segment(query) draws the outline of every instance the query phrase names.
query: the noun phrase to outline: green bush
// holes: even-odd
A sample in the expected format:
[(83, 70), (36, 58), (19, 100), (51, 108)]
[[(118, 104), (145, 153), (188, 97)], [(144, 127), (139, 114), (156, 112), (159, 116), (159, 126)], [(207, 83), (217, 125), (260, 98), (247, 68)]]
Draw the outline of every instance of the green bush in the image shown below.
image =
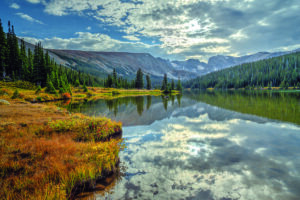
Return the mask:
[(39, 85), (35, 92), (35, 94), (39, 94), (40, 93), (42, 88), (41, 87), (40, 85)]
[(40, 102), (41, 100), (42, 102), (42, 96), (41, 98), (40, 96), (35, 99)]
[(14, 92), (12, 97), (10, 98), (14, 99), (18, 98), (20, 95), (18, 90), (16, 89)]
[(59, 93), (62, 94), (66, 92), (61, 86), (59, 89)]
[(88, 92), (88, 88), (86, 86), (84, 82), (83, 88), (84, 92)]
[(57, 96), (57, 92), (53, 85), (51, 81), (48, 81), (47, 83), (47, 87), (45, 91), (50, 94), (56, 94)]

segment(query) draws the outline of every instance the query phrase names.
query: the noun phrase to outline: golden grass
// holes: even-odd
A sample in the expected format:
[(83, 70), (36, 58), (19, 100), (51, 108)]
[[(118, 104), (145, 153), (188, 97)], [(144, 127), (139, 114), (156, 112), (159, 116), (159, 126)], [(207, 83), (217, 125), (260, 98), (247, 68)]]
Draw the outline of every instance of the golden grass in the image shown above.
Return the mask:
[(1, 199), (61, 199), (72, 198), (78, 193), (83, 191), (83, 188), (93, 187), (97, 178), (104, 176), (109, 172), (115, 170), (119, 159), (118, 155), (122, 144), (121, 139), (111, 137), (115, 134), (121, 132), (121, 124), (109, 120), (104, 118), (92, 118), (81, 115), (71, 115), (65, 110), (58, 108), (53, 105), (29, 104), (15, 104), (12, 100), (10, 106), (0, 106), (0, 185), (0, 195)]
[[(17, 102), (28, 102), (41, 101), (39, 102), (48, 101), (60, 100), (64, 96), (60, 95), (49, 94), (45, 93), (45, 88), (38, 93), (32, 89), (33, 87), (27, 82), (23, 83), (29, 88), (23, 87), (18, 87), (22, 83), (15, 84), (15, 82), (11, 82), (9, 83), (0, 81), (0, 99), (1, 99)], [(93, 100), (102, 99), (113, 99), (121, 97), (132, 96), (142, 96), (149, 95), (158, 96), (163, 94), (163, 91), (159, 90), (134, 89), (119, 89), (113, 88), (91, 87), (87, 87), (89, 92), (84, 92), (81, 87), (72, 87), (72, 98), (76, 100), (85, 99)], [(13, 92), (18, 89), (20, 96), (12, 101)], [(2, 90), (8, 90), (7, 94), (3, 95)], [(171, 94), (178, 94), (179, 92), (174, 90)]]

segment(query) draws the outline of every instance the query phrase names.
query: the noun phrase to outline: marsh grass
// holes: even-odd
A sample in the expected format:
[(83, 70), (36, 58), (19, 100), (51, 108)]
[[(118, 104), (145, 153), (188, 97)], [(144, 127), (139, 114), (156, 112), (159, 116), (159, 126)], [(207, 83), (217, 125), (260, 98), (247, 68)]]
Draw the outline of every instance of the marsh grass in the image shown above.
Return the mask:
[[(51, 105), (30, 104), (26, 105), (13, 104), (9, 106), (0, 106), (1, 113), (0, 134), (0, 195), (1, 199), (72, 199), (80, 192), (94, 187), (96, 179), (103, 177), (109, 172), (116, 170), (117, 164), (119, 161), (119, 152), (123, 145), (121, 139), (113, 138), (111, 136), (117, 133), (121, 133), (121, 124), (104, 118), (92, 118), (81, 115), (71, 115), (66, 111)], [(100, 130), (101, 136), (98, 136)]]

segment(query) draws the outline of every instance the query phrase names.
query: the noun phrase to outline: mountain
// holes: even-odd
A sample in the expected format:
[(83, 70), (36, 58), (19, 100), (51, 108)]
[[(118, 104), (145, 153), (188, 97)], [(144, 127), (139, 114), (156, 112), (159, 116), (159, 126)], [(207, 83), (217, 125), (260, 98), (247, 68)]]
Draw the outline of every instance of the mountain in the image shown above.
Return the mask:
[(128, 78), (132, 79), (135, 77), (137, 69), (141, 68), (145, 74), (150, 74), (151, 78), (162, 79), (165, 72), (170, 79), (177, 79), (179, 76), (183, 79), (188, 79), (197, 77), (199, 75), (197, 73), (176, 69), (171, 65), (170, 61), (160, 58), (154, 58), (151, 54), (145, 53), (138, 53), (116, 52), (100, 52), (90, 51), (68, 50), (61, 50), (49, 49), (49, 53), (50, 52), (61, 59), (60, 65), (61, 64), (68, 66), (72, 68), (87, 72), (100, 76), (105, 76), (109, 73), (112, 73), (114, 67), (119, 75)]
[[(296, 50), (288, 54), (284, 53), (284, 55), (278, 56), (280, 54), (272, 54), (264, 55), (267, 53), (260, 53), (255, 56), (249, 57), (243, 60), (243, 64), (220, 70), (219, 70), (188, 81), (183, 85), (188, 88), (197, 88), (201, 89), (212, 88), (223, 89), (236, 88), (234, 89), (242, 88), (251, 89), (258, 88), (267, 87), (271, 89), (271, 87), (278, 87), (286, 89), (287, 87), (300, 88), (300, 51)], [(227, 63), (233, 62), (235, 60), (229, 57)], [(268, 59), (261, 59), (257, 61), (251, 62), (252, 60), (259, 58), (266, 58)], [(218, 61), (222, 62), (223, 57)], [(270, 56), (274, 56), (269, 59)]]
[(203, 75), (210, 72), (210, 69), (207, 63), (201, 62), (199, 60), (195, 59), (188, 59), (190, 60), (182, 61), (172, 61), (171, 63), (174, 68), (178, 70), (188, 71), (190, 72), (197, 73), (199, 77), (199, 75)]
[(229, 56), (225, 56), (219, 55), (209, 58), (208, 63), (209, 68), (213, 71), (214, 71), (242, 64), (247, 63), (253, 62), (270, 58), (275, 57), (276, 57), (290, 53), (291, 52), (277, 52), (273, 53), (265, 52), (261, 52), (254, 54), (245, 56), (237, 57)]
[[(110, 52), (83, 51), (77, 50), (66, 50), (48, 49), (50, 57), (54, 58), (56, 63), (64, 65), (74, 69), (82, 71), (101, 77), (105, 77), (115, 69), (120, 76), (130, 79), (134, 79), (138, 68), (141, 68), (144, 73), (150, 75), (153, 83), (156, 84), (160, 84), (164, 74), (166, 73), (170, 79), (176, 79), (179, 77), (183, 80), (188, 80), (216, 71), (241, 64), (248, 63), (271, 58), (280, 56), (294, 52), (299, 52), (300, 48), (294, 51), (278, 52), (271, 53), (267, 52), (261, 52), (254, 54), (238, 57), (218, 55), (209, 58), (208, 63), (202, 62), (196, 59), (190, 59), (183, 61), (176, 61), (178, 60), (171, 61), (166, 59), (153, 57), (150, 53), (145, 53)], [(34, 51), (34, 45), (26, 42), (26, 46)]]

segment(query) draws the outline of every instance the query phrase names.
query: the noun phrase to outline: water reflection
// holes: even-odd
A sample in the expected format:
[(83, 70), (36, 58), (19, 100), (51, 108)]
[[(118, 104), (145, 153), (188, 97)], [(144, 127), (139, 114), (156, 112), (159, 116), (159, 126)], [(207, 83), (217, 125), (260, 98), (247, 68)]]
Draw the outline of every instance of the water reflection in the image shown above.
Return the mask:
[[(300, 127), (289, 124), (279, 123), (267, 120), (263, 123), (258, 123), (254, 120), (248, 120), (236, 117), (231, 120), (232, 112), (221, 109), (204, 104), (199, 103), (192, 106), (176, 109), (177, 113), (197, 113), (192, 117), (180, 114), (172, 115), (168, 118), (156, 121), (152, 125), (124, 127), (124, 134), (128, 148), (120, 155), (123, 163), (127, 168), (125, 176), (110, 192), (99, 198), (124, 199), (246, 199), (297, 199), (300, 195), (300, 146)], [(217, 121), (209, 117), (209, 113), (214, 113), (217, 108), (224, 115), (228, 114), (228, 118)]]
[[(182, 95), (171, 95), (169, 96), (149, 96), (127, 97), (112, 99), (108, 100), (100, 99), (95, 101), (91, 101), (87, 100), (82, 102), (72, 102), (66, 105), (62, 104), (62, 106), (66, 107), (69, 111), (74, 112), (78, 112), (83, 113), (87, 115), (94, 116), (105, 116), (113, 119), (118, 121), (122, 121), (125, 126), (129, 125), (146, 124), (150, 124), (159, 119), (169, 116), (172, 111), (181, 105), (181, 101)], [(195, 100), (190, 100), (193, 102)], [(168, 103), (170, 105), (168, 108)]]
[(187, 93), (187, 96), (192, 99), (212, 105), (227, 109), (232, 110), (243, 113), (251, 114), (268, 118), (278, 120), (300, 124), (300, 92), (295, 93), (275, 92), (270, 91), (266, 92), (262, 92), (248, 91), (244, 92), (232, 91), (213, 91), (211, 92), (197, 92), (199, 93), (191, 92)]
[(121, 164), (124, 168), (119, 180), (111, 184), (109, 190), (94, 193), (90, 199), (292, 199), (299, 199), (300, 193), (300, 127), (283, 121), (299, 124), (299, 94), (290, 94), (258, 93), (253, 94), (235, 93), (205, 93), (197, 94), (191, 93), (184, 96), (162, 97), (141, 97), (116, 99), (107, 101), (87, 102), (81, 105), (69, 104), (72, 111), (78, 111), (93, 115), (104, 115), (123, 122), (124, 126), (123, 133), (127, 147), (120, 155)]

